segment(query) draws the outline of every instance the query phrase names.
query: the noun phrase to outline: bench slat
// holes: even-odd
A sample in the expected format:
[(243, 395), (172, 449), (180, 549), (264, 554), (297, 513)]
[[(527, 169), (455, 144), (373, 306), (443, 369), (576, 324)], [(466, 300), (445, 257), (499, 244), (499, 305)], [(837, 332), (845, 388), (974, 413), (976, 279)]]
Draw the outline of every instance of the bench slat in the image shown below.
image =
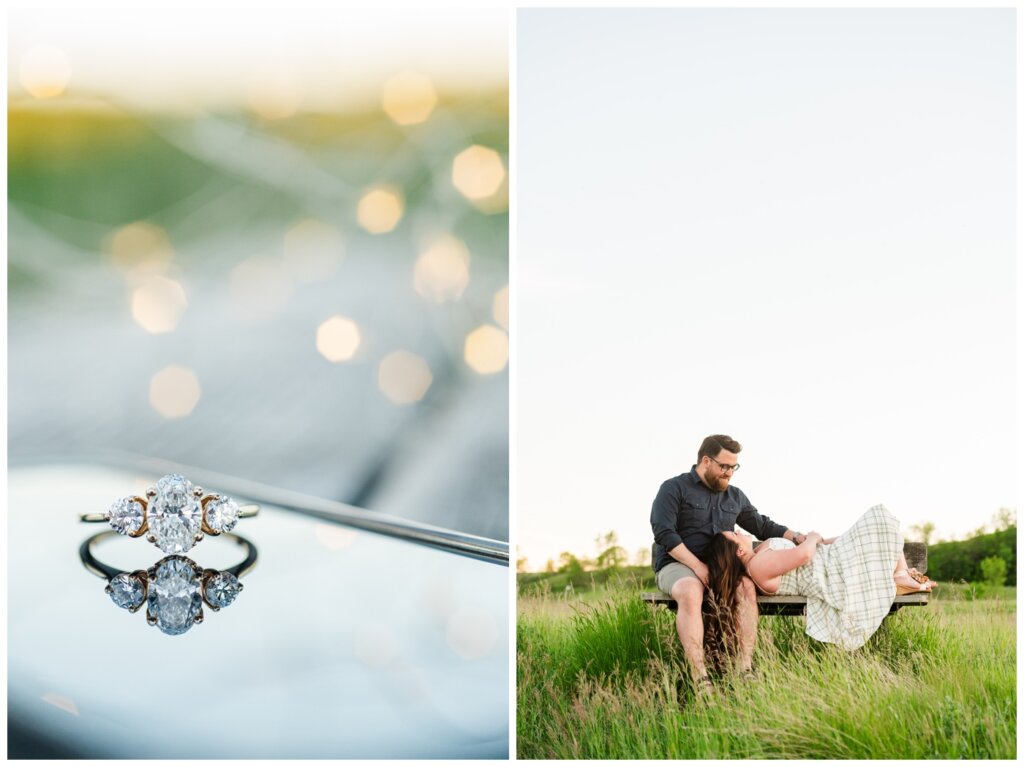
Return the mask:
[[(803, 615), (807, 601), (805, 597), (788, 595), (761, 595), (757, 597), (760, 615)], [(929, 601), (929, 593), (918, 593), (920, 594), (897, 595), (889, 612), (893, 612), (905, 606), (926, 606)], [(642, 600), (655, 606), (662, 605), (672, 611), (677, 610), (677, 604), (670, 596), (660, 592), (648, 592), (641, 595)]]

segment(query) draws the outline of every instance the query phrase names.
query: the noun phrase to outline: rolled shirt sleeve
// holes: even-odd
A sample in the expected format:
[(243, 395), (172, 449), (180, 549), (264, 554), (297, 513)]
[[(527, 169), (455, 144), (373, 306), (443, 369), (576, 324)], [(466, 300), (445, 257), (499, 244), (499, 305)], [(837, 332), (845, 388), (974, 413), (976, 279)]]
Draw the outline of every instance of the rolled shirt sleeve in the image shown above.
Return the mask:
[(744, 494), (741, 500), (741, 509), (737, 517), (736, 523), (742, 528), (755, 536), (760, 540), (766, 540), (773, 537), (783, 537), (788, 528), (759, 513)]
[(677, 519), (681, 501), (676, 484), (670, 480), (662, 484), (652, 506), (651, 515), (651, 525), (655, 541), (667, 551), (670, 551), (683, 542), (677, 528)]

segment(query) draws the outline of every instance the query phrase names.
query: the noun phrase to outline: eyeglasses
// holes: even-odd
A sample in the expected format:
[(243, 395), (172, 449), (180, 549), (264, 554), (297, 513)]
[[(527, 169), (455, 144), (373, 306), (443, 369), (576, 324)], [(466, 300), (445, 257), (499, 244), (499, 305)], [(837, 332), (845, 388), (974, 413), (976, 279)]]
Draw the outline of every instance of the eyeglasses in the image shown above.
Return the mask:
[(720, 463), (720, 462), (709, 456), (707, 456), (710, 460), (720, 467), (724, 471), (729, 471), (734, 473), (740, 469), (740, 465), (738, 464), (732, 465)]

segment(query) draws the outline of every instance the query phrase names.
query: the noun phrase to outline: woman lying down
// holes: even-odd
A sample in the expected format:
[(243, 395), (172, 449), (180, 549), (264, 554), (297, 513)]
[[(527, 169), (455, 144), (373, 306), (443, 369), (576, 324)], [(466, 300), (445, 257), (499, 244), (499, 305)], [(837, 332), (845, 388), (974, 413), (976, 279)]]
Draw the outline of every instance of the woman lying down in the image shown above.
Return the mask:
[(903, 544), (898, 522), (884, 506), (878, 505), (868, 510), (849, 530), (838, 537), (827, 539), (812, 531), (799, 546), (785, 538), (770, 538), (754, 547), (752, 536), (731, 532), (723, 532), (715, 536), (708, 549), (709, 590), (710, 611), (705, 623), (705, 644), (716, 656), (728, 651), (737, 589), (743, 576), (748, 575), (761, 592), (768, 595), (796, 595), (806, 597), (806, 633), (816, 640), (836, 644), (848, 650), (860, 648), (878, 628), (889, 611), (896, 595), (931, 591), (936, 584), (913, 568), (909, 568), (902, 552)]

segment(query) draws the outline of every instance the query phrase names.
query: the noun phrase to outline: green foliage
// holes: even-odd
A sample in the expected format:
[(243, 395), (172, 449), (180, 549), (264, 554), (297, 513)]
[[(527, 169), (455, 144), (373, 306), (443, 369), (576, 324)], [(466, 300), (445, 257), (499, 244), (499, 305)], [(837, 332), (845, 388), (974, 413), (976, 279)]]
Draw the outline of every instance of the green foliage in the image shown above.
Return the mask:
[(613, 568), (620, 567), (626, 564), (628, 556), (626, 551), (623, 547), (615, 545), (608, 548), (601, 552), (598, 556), (596, 562), (597, 567), (602, 568)]
[(1001, 507), (993, 517), (994, 530), (1005, 530), (1016, 526), (1016, 510), (1006, 507)]
[(659, 625), (650, 607), (638, 599), (628, 600), (609, 600), (596, 606), (582, 608), (572, 619), (573, 641), (569, 648), (570, 667), (577, 673), (593, 679), (612, 678), (623, 678), (633, 672), (641, 672), (652, 658), (665, 660), (667, 647), (671, 647), (659, 633)]
[(519, 593), (526, 596), (545, 594), (559, 595), (569, 590), (575, 594), (586, 594), (608, 586), (625, 586), (630, 583), (639, 590), (657, 590), (652, 569), (648, 566), (630, 566), (588, 571), (549, 573), (526, 573), (516, 574)]
[[(123, 113), (104, 114), (33, 111), (22, 109), (9, 113), (9, 197), (27, 210), (55, 210), (68, 217), (114, 225), (152, 217), (193, 195), (205, 185), (217, 181), (217, 172), (209, 165), (170, 143), (142, 119)], [(96, 247), (101, 243), (89, 238), (76, 239), (73, 227), (65, 230), (82, 247)]]
[(626, 564), (628, 555), (625, 549), (618, 545), (618, 536), (614, 531), (610, 531), (602, 536), (598, 536), (595, 540), (599, 553), (594, 564), (599, 568), (619, 567)]
[(557, 572), (567, 574), (571, 578), (581, 575), (584, 571), (583, 565), (578, 558), (569, 552), (562, 552), (560, 556), (560, 565)]
[(981, 561), (980, 566), (982, 576), (982, 580), (985, 584), (993, 586), (1001, 586), (1005, 584), (1007, 573), (1007, 565), (1004, 559), (1000, 557), (987, 557)]
[(942, 542), (929, 547), (928, 552), (928, 575), (937, 581), (956, 581), (979, 582), (984, 580), (980, 562), (986, 558), (997, 557), (1003, 560), (1007, 566), (1007, 584), (1016, 586), (1016, 525), (1004, 529), (975, 537), (965, 541)]
[(930, 522), (924, 522), (926, 523), (916, 524), (911, 526), (911, 531), (917, 534), (926, 546), (930, 544), (931, 537), (934, 533), (935, 529), (934, 523)]
[(907, 608), (887, 618), (866, 646), (852, 653), (808, 639), (801, 618), (763, 617), (754, 661), (759, 673), (754, 680), (717, 679), (712, 706), (696, 699), (681, 682), (686, 672), (671, 612), (651, 609), (639, 601), (637, 588), (625, 584), (592, 593), (597, 603), (591, 608), (545, 597), (521, 598), (517, 637), (517, 741), (519, 758), (571, 759), (1013, 759), (1016, 752), (1016, 689), (1015, 592), (1007, 588), (990, 590), (995, 599), (964, 601), (944, 584), (927, 608)]

